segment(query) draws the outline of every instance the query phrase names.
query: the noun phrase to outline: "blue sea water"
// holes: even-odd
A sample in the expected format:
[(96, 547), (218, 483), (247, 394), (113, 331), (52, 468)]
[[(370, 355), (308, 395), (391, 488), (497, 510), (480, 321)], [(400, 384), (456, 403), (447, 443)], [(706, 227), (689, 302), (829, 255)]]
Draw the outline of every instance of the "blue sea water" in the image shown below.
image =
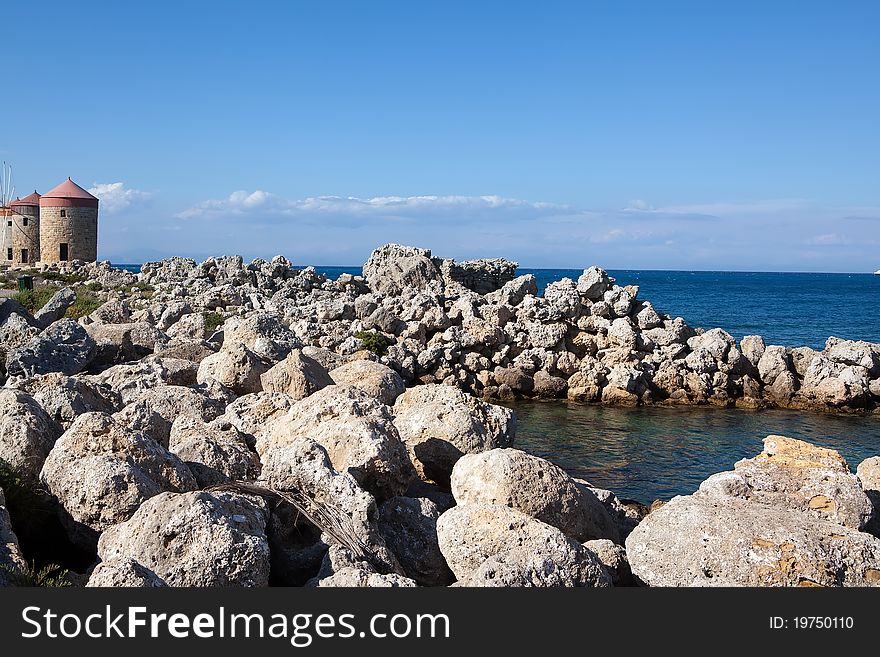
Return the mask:
[[(759, 454), (764, 436), (780, 433), (839, 450), (854, 468), (863, 459), (880, 453), (880, 416), (830, 415), (788, 411), (751, 411), (711, 408), (616, 408), (560, 402), (523, 401), (512, 405), (518, 417), (517, 447), (557, 462), (574, 476), (582, 477), (594, 485), (615, 491), (619, 496), (645, 502), (693, 492), (704, 479), (715, 472), (731, 469), (737, 460)], [(682, 317), (691, 325), (705, 328), (722, 327), (738, 339), (750, 334), (763, 335), (768, 344), (822, 348), (829, 336), (880, 342), (880, 276), (866, 274), (722, 272), (620, 270), (608, 272), (622, 285), (639, 285), (639, 298), (651, 301), (658, 311)], [(541, 294), (549, 282), (568, 277), (576, 280), (583, 270), (520, 268), (519, 274), (534, 273)], [(343, 273), (361, 274), (361, 267), (315, 267), (332, 279)], [(140, 265), (117, 265), (138, 272)]]

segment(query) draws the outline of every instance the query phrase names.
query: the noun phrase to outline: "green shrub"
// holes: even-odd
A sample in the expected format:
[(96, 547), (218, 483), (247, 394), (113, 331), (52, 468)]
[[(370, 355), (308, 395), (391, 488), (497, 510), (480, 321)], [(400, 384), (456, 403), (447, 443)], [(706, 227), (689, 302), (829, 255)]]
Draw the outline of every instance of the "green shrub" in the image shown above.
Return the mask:
[(98, 292), (103, 290), (103, 286), (100, 282), (96, 281), (91, 281), (84, 286), (84, 288), (92, 292)]
[(33, 314), (42, 308), (59, 289), (48, 286), (37, 286), (32, 290), (27, 290), (17, 293), (13, 298)]
[(383, 356), (387, 350), (387, 345), (384, 338), (376, 332), (366, 331), (362, 331), (354, 335), (354, 337), (362, 341), (362, 348), (367, 350), (379, 356)]
[(223, 317), (220, 313), (212, 311), (213, 312), (205, 312), (204, 315), (206, 330), (208, 334), (212, 333), (220, 327), (225, 321)]
[(90, 292), (83, 291), (78, 293), (75, 302), (66, 310), (65, 317), (72, 319), (78, 319), (93, 312), (104, 303), (103, 301)]
[(12, 586), (21, 587), (47, 587), (56, 588), (73, 586), (68, 576), (70, 571), (56, 564), (51, 564), (38, 569), (33, 562), (24, 566), (17, 566), (4, 565), (3, 569), (7, 575), (7, 579)]
[(75, 274), (64, 274), (57, 272), (52, 272), (50, 271), (39, 274), (44, 280), (58, 281), (70, 284), (73, 283), (83, 282), (86, 278)]

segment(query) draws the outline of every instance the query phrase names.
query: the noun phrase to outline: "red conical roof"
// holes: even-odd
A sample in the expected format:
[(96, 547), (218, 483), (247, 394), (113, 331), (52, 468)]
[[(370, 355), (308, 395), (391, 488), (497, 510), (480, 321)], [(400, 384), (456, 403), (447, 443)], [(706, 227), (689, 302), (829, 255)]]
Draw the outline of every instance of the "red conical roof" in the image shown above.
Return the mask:
[(98, 199), (87, 191), (68, 178), (68, 179), (40, 197), (40, 207), (70, 206), (75, 207), (98, 207)]
[(40, 195), (35, 191), (31, 194), (21, 199), (17, 199), (11, 203), (10, 202), (10, 207), (23, 206), (39, 206)]

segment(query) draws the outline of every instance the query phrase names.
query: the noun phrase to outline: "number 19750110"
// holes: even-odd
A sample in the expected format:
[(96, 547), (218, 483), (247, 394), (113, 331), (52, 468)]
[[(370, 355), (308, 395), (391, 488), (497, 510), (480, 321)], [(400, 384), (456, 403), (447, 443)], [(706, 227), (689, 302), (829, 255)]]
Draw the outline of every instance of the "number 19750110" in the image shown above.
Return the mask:
[(839, 616), (835, 617), (827, 616), (799, 616), (788, 618), (777, 616), (770, 617), (770, 625), (771, 629), (853, 629), (854, 625), (854, 621), (853, 617), (847, 616)]

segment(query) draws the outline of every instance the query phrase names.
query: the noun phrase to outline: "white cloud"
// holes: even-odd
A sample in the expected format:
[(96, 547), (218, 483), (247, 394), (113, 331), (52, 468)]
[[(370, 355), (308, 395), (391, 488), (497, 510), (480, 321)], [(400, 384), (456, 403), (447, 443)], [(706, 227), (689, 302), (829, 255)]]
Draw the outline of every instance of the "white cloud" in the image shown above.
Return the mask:
[(110, 214), (119, 212), (129, 207), (134, 203), (146, 201), (152, 197), (152, 194), (139, 190), (125, 188), (124, 182), (114, 182), (112, 183), (95, 183), (88, 191), (99, 199), (101, 203), (101, 209), (105, 212)]
[(225, 199), (203, 201), (177, 214), (179, 218), (189, 219), (211, 216), (224, 216), (250, 214), (258, 209), (263, 215), (271, 213), (285, 216), (322, 215), (390, 217), (394, 216), (417, 216), (427, 214), (460, 212), (464, 214), (491, 212), (503, 210), (539, 213), (557, 213), (569, 210), (567, 205), (528, 201), (491, 195), (477, 196), (444, 196), (430, 195), (402, 197), (398, 196), (381, 196), (366, 198), (331, 196), (310, 197), (293, 200), (261, 190), (251, 191), (234, 191)]

